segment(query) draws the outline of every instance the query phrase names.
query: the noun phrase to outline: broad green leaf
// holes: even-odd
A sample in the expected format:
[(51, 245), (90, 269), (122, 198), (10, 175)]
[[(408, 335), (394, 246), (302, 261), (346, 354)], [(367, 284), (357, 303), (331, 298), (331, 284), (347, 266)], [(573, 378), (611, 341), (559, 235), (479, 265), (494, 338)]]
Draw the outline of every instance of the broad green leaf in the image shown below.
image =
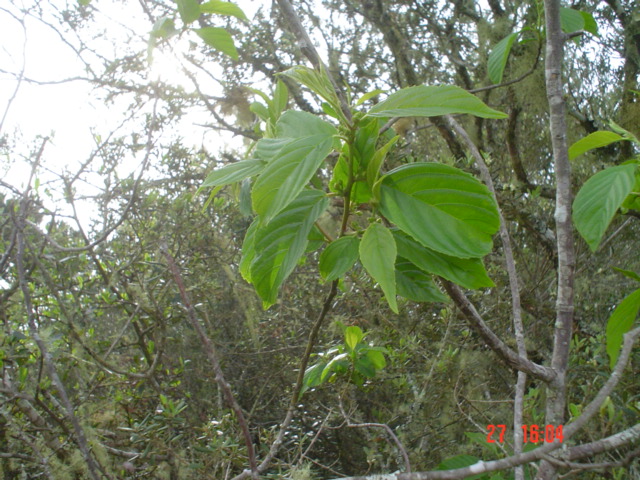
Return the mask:
[(200, 10), (200, 6), (197, 0), (175, 0), (177, 4), (179, 14), (181, 19), (186, 26), (199, 18), (201, 13)]
[(252, 283), (251, 276), (251, 265), (255, 257), (255, 237), (260, 225), (259, 218), (255, 218), (247, 230), (244, 239), (242, 247), (242, 255), (239, 267), (240, 274), (248, 283)]
[(560, 15), (561, 27), (564, 32), (568, 33), (572, 33), (577, 31), (584, 30), (585, 25), (585, 21), (583, 16), (580, 11), (564, 7), (560, 7)]
[(610, 358), (610, 366), (613, 369), (617, 361), (623, 341), (623, 336), (631, 329), (640, 310), (640, 288), (626, 297), (616, 308), (609, 319), (607, 325), (606, 333), (607, 345), (607, 352)]
[(205, 28), (193, 29), (202, 39), (209, 46), (227, 55), (233, 59), (238, 60), (238, 54), (232, 37), (225, 29), (217, 27), (203, 27)]
[(379, 284), (383, 291), (390, 307), (395, 313), (398, 313), (396, 294), (395, 263), (397, 252), (394, 239), (390, 231), (380, 223), (373, 223), (367, 229), (364, 234), (360, 243), (359, 251), (361, 263), (374, 280)]
[(380, 179), (380, 209), (384, 216), (424, 246), (441, 253), (460, 258), (476, 258), (486, 256), (492, 249), (492, 235), (496, 233), (499, 227), (499, 216), (495, 202), (487, 187), (469, 174), (450, 166), (434, 163), (413, 163), (396, 168)]
[(404, 117), (408, 116), (427, 117), (451, 114), (470, 114), (485, 118), (507, 118), (506, 114), (490, 108), (475, 96), (456, 86), (415, 86), (402, 89), (392, 94), (385, 100), (379, 103), (370, 109), (367, 115), (378, 117)]
[[(375, 378), (376, 370), (375, 366), (368, 356), (363, 356), (357, 358), (354, 364), (354, 368), (356, 372), (367, 378)], [(356, 383), (359, 384), (359, 382)]]
[(386, 361), (384, 356), (382, 352), (378, 350), (368, 349), (366, 355), (376, 369), (379, 370), (386, 366)]
[(584, 23), (584, 28), (583, 26), (584, 31), (591, 33), (595, 36), (599, 36), (597, 23), (591, 13), (583, 11), (579, 11), (583, 17)]
[(324, 193), (316, 190), (305, 190), (293, 201), (267, 224), (257, 229), (255, 233), (254, 249), (254, 257), (250, 269), (250, 278), (258, 294), (262, 298), (264, 308), (268, 308), (276, 301), (279, 289), (282, 284), (295, 268), (299, 260), (304, 253), (308, 242), (308, 236), (316, 220), (327, 207), (328, 201)]
[(598, 131), (590, 134), (574, 143), (568, 150), (570, 161), (588, 151), (605, 146), (623, 140), (623, 137), (613, 132), (607, 131)]
[(504, 71), (512, 46), (520, 33), (516, 32), (509, 35), (496, 44), (489, 56), (487, 67), (490, 80), (495, 84), (499, 84), (502, 80)]
[(362, 340), (364, 336), (362, 330), (357, 326), (350, 326), (345, 329), (344, 335), (345, 339), (345, 343), (349, 348), (352, 352), (354, 350), (358, 343)]
[(354, 236), (345, 236), (334, 241), (327, 246), (320, 256), (319, 263), (319, 268), (321, 276), (328, 282), (337, 279), (350, 270), (358, 258), (358, 252), (360, 240)]
[[(354, 142), (352, 148), (352, 152), (356, 162), (354, 170), (356, 174), (365, 169), (374, 155), (378, 138), (379, 124), (379, 119), (375, 118), (370, 118), (362, 121), (356, 133)], [(349, 155), (348, 149), (344, 154)], [(345, 146), (346, 150), (350, 147)]]
[(321, 376), (326, 367), (326, 362), (320, 362), (308, 368), (305, 372), (303, 379), (303, 385), (300, 394), (301, 397), (306, 391), (319, 385), (322, 383)]
[(335, 373), (341, 373), (348, 368), (347, 353), (343, 353), (336, 356), (329, 361), (321, 374), (320, 378), (321, 382), (327, 380)]
[(317, 250), (322, 246), (323, 246), (326, 240), (323, 234), (318, 228), (315, 223), (308, 236), (308, 244), (305, 253), (313, 252)]
[(232, 16), (244, 21), (248, 21), (246, 16), (240, 7), (232, 3), (218, 0), (211, 0), (207, 2), (200, 5), (200, 12), (228, 16)]
[(395, 136), (386, 144), (374, 153), (373, 157), (367, 167), (367, 184), (372, 188), (377, 180), (379, 175), (380, 169), (385, 159), (388, 152), (391, 148), (398, 140), (401, 136)]
[(409, 260), (422, 270), (444, 278), (468, 289), (478, 289), (484, 287), (491, 287), (495, 285), (488, 276), (482, 260), (477, 258), (464, 259), (450, 256), (440, 253), (423, 246), (408, 235), (395, 228), (392, 232), (396, 242), (399, 257), (403, 257)]
[(313, 136), (318, 136), (322, 135), (326, 137), (332, 137), (337, 134), (337, 130), (333, 125), (310, 113), (301, 111), (288, 110), (281, 115), (276, 124), (276, 136), (279, 138), (288, 138), (292, 139)]
[(204, 181), (200, 188), (222, 186), (234, 183), (257, 174), (263, 170), (266, 164), (263, 160), (248, 159), (225, 166), (210, 173)]
[(441, 302), (445, 303), (449, 301), (449, 298), (441, 292), (434, 283), (431, 276), (420, 269), (410, 261), (398, 257), (396, 264), (396, 282), (398, 295), (417, 302)]
[(622, 269), (617, 267), (613, 267), (614, 270), (618, 272), (627, 277), (640, 282), (640, 275), (635, 272), (627, 270)]
[(316, 172), (332, 149), (332, 139), (325, 134), (314, 135), (314, 136), (298, 138), (289, 142), (280, 150), (275, 158), (269, 162), (254, 184), (252, 195), (252, 203), (254, 210), (261, 217), (261, 221), (266, 224), (296, 198)]
[(582, 187), (576, 196), (573, 205), (573, 218), (577, 229), (592, 250), (595, 251), (598, 247), (604, 234), (616, 212), (632, 189), (635, 182), (635, 172), (638, 165), (628, 164), (608, 168), (592, 176)]

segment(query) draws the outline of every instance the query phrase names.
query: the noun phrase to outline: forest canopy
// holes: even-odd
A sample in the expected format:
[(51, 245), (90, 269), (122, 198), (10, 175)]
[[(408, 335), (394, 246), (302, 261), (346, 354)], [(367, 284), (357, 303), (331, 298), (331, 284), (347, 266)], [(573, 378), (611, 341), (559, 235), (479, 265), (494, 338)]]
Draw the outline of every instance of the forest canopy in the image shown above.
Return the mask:
[(382, 479), (405, 480), (474, 478), (484, 480), (640, 478), (640, 387), (637, 381), (640, 296), (640, 11), (633, 0), (559, 2), (555, 0), (420, 1), (354, 0), (339, 1), (100, 0), (54, 1), (24, 0), (0, 7), (0, 23), (6, 25), (0, 67), (0, 170), (0, 477), (8, 479)]

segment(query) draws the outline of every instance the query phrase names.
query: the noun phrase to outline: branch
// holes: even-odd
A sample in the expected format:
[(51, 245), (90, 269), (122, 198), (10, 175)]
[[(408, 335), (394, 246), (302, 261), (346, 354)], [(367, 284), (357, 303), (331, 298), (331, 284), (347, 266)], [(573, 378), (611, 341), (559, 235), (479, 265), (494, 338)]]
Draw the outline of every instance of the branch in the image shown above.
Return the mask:
[(462, 311), (471, 327), (505, 363), (516, 370), (521, 371), (541, 380), (548, 383), (554, 381), (555, 376), (552, 370), (547, 367), (541, 366), (526, 358), (521, 357), (500, 339), (486, 324), (483, 319), (474, 306), (467, 298), (458, 286), (444, 279), (440, 278), (441, 283), (458, 308)]
[[(554, 382), (548, 386), (545, 418), (546, 424), (559, 425), (564, 422), (566, 405), (566, 374), (568, 363), (574, 316), (574, 290), (575, 262), (574, 241), (571, 210), (572, 203), (571, 180), (571, 169), (568, 156), (566, 113), (563, 91), (562, 70), (565, 35), (562, 31), (560, 21), (560, 0), (544, 0), (546, 29), (546, 41), (545, 78), (550, 117), (550, 128), (556, 180), (556, 202), (555, 215), (558, 264), (556, 315), (553, 351), (550, 365), (556, 376)], [(538, 473), (538, 479), (550, 479), (555, 477), (555, 467), (544, 461)]]
[[(297, 381), (292, 393), (289, 406), (285, 418), (281, 424), (280, 429), (275, 439), (270, 448), (269, 452), (258, 467), (258, 472), (262, 472), (267, 469), (280, 448), (287, 430), (292, 420), (299, 401), (304, 379), (304, 375), (313, 349), (317, 340), (320, 328), (332, 306), (333, 301), (337, 293), (338, 279), (332, 282), (330, 291), (326, 298), (321, 311), (310, 333), (305, 351), (299, 365)], [(251, 472), (245, 471), (231, 480), (241, 480), (250, 476)]]
[(224, 374), (219, 361), (215, 346), (198, 320), (196, 312), (185, 287), (180, 271), (169, 251), (165, 241), (161, 246), (161, 251), (165, 258), (174, 280), (177, 286), (184, 306), (187, 312), (188, 317), (194, 329), (197, 333), (203, 346), (208, 359), (213, 367), (215, 375), (215, 380), (223, 392), (226, 401), (230, 408), (234, 411), (239, 425), (242, 431), (250, 465), (252, 478), (257, 479), (258, 477), (257, 463), (253, 443), (246, 419), (243, 412), (234, 395), (229, 384), (225, 379)]

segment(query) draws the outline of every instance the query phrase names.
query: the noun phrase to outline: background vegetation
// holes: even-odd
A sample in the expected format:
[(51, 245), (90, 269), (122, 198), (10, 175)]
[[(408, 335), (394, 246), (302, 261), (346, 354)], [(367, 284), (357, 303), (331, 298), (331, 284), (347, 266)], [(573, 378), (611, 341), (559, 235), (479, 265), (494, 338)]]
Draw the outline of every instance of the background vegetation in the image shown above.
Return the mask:
[[(474, 478), (638, 478), (640, 388), (634, 375), (640, 364), (637, 347), (630, 355), (623, 375), (612, 377), (607, 320), (626, 297), (625, 330), (630, 330), (638, 311), (640, 214), (633, 203), (638, 181), (613, 206), (613, 220), (593, 249), (577, 232), (568, 239), (575, 252), (575, 273), (565, 368), (555, 364), (558, 335), (558, 274), (566, 263), (564, 246), (557, 244), (556, 190), (577, 192), (592, 175), (638, 157), (638, 145), (628, 140), (606, 143), (571, 160), (570, 185), (559, 185), (558, 154), (553, 150), (545, 67), (549, 34), (542, 2), (523, 0), (390, 2), (386, 0), (295, 2), (296, 17), (287, 10), (288, 0), (265, 4), (248, 16), (224, 2), (207, 2), (195, 13), (192, 2), (84, 0), (76, 2), (20, 2), (0, 6), (1, 21), (23, 26), (25, 39), (37, 38), (40, 29), (55, 32), (83, 68), (67, 77), (32, 78), (24, 68), (0, 68), (13, 87), (0, 128), (0, 147), (6, 167), (25, 165), (20, 180), (0, 179), (0, 471), (4, 479), (41, 478), (291, 478), (296, 480), (390, 473), (389, 478), (463, 478), (471, 473), (390, 475), (394, 473), (445, 470), (512, 456), (522, 451), (515, 425), (569, 424), (578, 419), (613, 377), (620, 382), (598, 400), (594, 416), (565, 442), (576, 449), (560, 459), (532, 456), (523, 470), (517, 461)], [(286, 109), (307, 112), (338, 126), (317, 94), (283, 71), (298, 65), (320, 66), (316, 49), (343, 102), (379, 90), (389, 93), (415, 85), (457, 85), (507, 116), (502, 121), (461, 114), (448, 118), (412, 116), (375, 125), (374, 150), (397, 135), (382, 171), (417, 162), (438, 162), (481, 177), (482, 166), (470, 145), (483, 154), (513, 253), (497, 235), (484, 264), (493, 285), (466, 291), (438, 279), (440, 301), (422, 302), (398, 297), (396, 314), (361, 261), (333, 284), (318, 274), (323, 241), (343, 233), (344, 197), (335, 195), (311, 235), (309, 246), (268, 310), (241, 272), (242, 244), (253, 217), (247, 180), (210, 192), (218, 182), (211, 172), (251, 157), (252, 147), (276, 125), (263, 110), (280, 95)], [(627, 139), (640, 135), (640, 11), (632, 0), (571, 3), (584, 23), (565, 27), (563, 81), (568, 146), (597, 131), (615, 131)], [(11, 122), (11, 104), (23, 88), (62, 82), (91, 84), (93, 101), (105, 102), (118, 127), (106, 132), (95, 127), (91, 152), (62, 167), (59, 158), (48, 154), (56, 136), (25, 137)], [(348, 352), (356, 346), (379, 347), (374, 370), (334, 369), (324, 381), (300, 380), (306, 363), (314, 367), (336, 347)], [(346, 200), (348, 225), (358, 235), (369, 226), (370, 201)], [(332, 152), (312, 180), (315, 189), (328, 190), (341, 152)], [(478, 329), (465, 300), (505, 344), (491, 343)], [(487, 425), (507, 425), (505, 443), (487, 443)], [(152, 62), (167, 62), (177, 75), (155, 75)], [(387, 97), (381, 93), (362, 102), (365, 112)], [(518, 358), (509, 364), (499, 345), (507, 345)], [(118, 30), (116, 47), (99, 37)], [(524, 344), (520, 346), (515, 312), (522, 320)], [(517, 278), (520, 308), (514, 305), (513, 278)], [(560, 387), (550, 379), (557, 370), (564, 372)], [(315, 49), (302, 40), (303, 31), (311, 35)], [(510, 254), (518, 273), (510, 278)], [(566, 402), (555, 399), (566, 387)]]

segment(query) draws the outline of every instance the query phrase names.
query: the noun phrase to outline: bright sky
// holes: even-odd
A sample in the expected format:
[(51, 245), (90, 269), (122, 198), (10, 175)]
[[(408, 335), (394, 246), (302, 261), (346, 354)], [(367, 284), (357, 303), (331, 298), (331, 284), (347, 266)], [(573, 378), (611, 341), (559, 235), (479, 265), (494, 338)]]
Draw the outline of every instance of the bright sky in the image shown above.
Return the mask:
[[(53, 83), (74, 77), (86, 77), (85, 66), (67, 42), (74, 46), (79, 46), (74, 31), (63, 32), (63, 38), (51, 27), (31, 16), (21, 13), (33, 6), (30, 0), (13, 0), (7, 5), (5, 0), (0, 1), (0, 121), (7, 111), (0, 135), (7, 135), (16, 148), (10, 149), (10, 157), (0, 158), (0, 176), (7, 182), (24, 189), (30, 168), (20, 157), (29, 157), (41, 142), (38, 137), (51, 136), (43, 158), (44, 165), (55, 173), (72, 172), (89, 157), (96, 146), (95, 135), (106, 136), (120, 125), (127, 114), (127, 105), (122, 101), (106, 106), (100, 97), (103, 94), (84, 81)], [(148, 33), (152, 27), (137, 1), (92, 0), (96, 21), (92, 23), (92, 30), (80, 33), (89, 46), (108, 59), (120, 58), (124, 53), (146, 52)], [(194, 128), (193, 123), (206, 123), (210, 120), (201, 114), (186, 117), (174, 131), (185, 137), (185, 143), (198, 148), (203, 144), (215, 153), (222, 144), (232, 141), (231, 136), (212, 132), (203, 135), (203, 128)], [(194, 90), (192, 84), (180, 71), (180, 66), (167, 55), (156, 52), (151, 72), (166, 81), (185, 85), (188, 91)], [(65, 9), (66, 1), (52, 0), (48, 2), (38, 2), (45, 11), (44, 18), (60, 29), (55, 16)], [(237, 2), (250, 19), (261, 5), (270, 5), (270, 2), (241, 0)], [(12, 74), (19, 75), (23, 68), (25, 78), (46, 84), (22, 81), (16, 94), (17, 78)], [(100, 60), (87, 52), (84, 57), (100, 72)], [(132, 131), (132, 127), (125, 125), (119, 129), (119, 134), (126, 135)], [(124, 175), (139, 166), (129, 161)], [(46, 172), (41, 172), (41, 183), (45, 183), (48, 176)], [(92, 181), (99, 185), (101, 180), (93, 177)], [(174, 42), (178, 50), (181, 44)]]

